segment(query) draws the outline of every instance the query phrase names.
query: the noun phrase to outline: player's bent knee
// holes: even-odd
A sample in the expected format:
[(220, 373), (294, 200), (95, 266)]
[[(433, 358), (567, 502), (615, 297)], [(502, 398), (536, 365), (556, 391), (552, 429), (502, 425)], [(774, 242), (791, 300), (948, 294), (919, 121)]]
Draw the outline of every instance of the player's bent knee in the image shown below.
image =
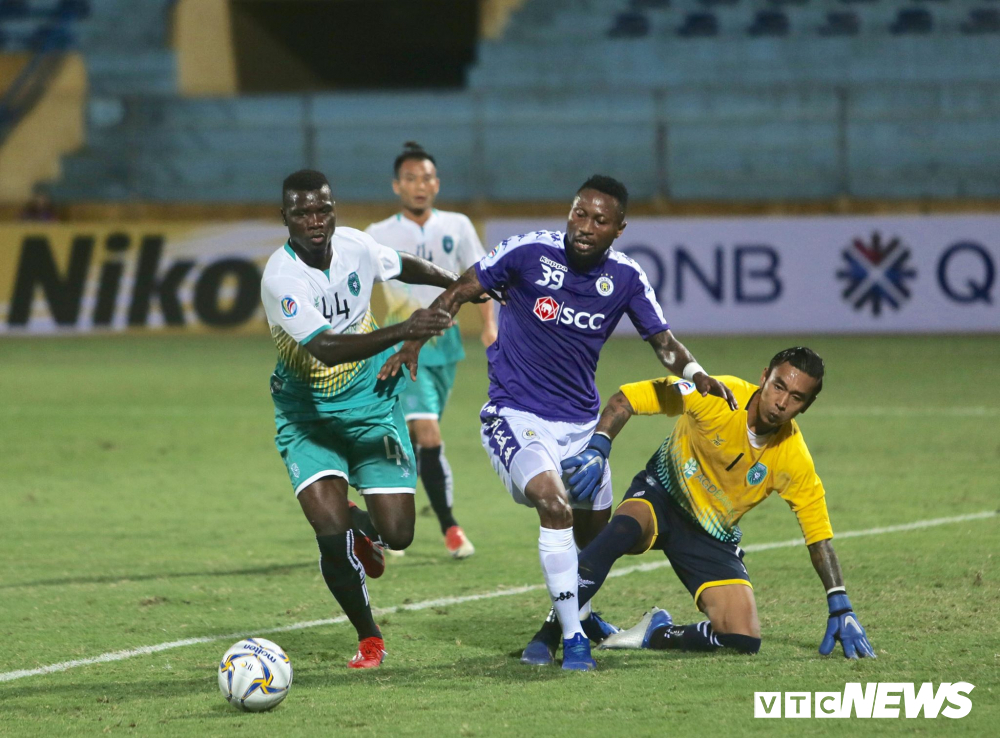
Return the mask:
[(412, 525), (407, 528), (404, 524), (396, 526), (388, 526), (386, 530), (379, 530), (380, 536), (385, 543), (394, 550), (404, 550), (412, 543), (414, 536), (414, 529)]
[(724, 647), (749, 655), (754, 655), (758, 653), (762, 642), (760, 637), (755, 637), (748, 635), (736, 633), (720, 633), (716, 632), (716, 637), (720, 644)]

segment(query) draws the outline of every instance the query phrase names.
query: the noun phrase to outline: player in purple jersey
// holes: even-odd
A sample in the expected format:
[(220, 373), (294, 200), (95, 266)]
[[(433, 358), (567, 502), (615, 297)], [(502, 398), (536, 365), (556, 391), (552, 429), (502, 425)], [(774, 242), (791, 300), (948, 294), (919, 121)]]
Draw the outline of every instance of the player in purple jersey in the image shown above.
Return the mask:
[[(725, 398), (734, 410), (737, 404), (727, 386), (708, 375), (670, 331), (647, 277), (637, 263), (610, 247), (626, 226), (627, 191), (622, 182), (596, 174), (579, 189), (571, 205), (566, 232), (540, 231), (506, 239), (431, 304), (455, 314), (461, 305), (487, 292), (504, 292), (506, 301), (500, 311), (497, 341), (488, 349), (490, 396), (481, 413), (481, 439), (493, 466), (516, 502), (536, 508), (541, 523), (539, 548), (542, 570), (563, 635), (564, 669), (587, 670), (595, 667), (585, 629), (598, 640), (611, 629), (588, 610), (578, 608), (577, 544), (584, 546), (608, 523), (612, 499), (609, 467), (610, 437), (594, 433), (601, 403), (594, 380), (600, 350), (625, 313), (669, 372), (690, 379), (702, 395), (712, 394)], [(382, 366), (380, 378), (394, 376), (404, 364), (415, 377), (421, 341), (409, 341)], [(543, 645), (544, 654), (525, 652), (524, 663), (551, 663), (555, 654)], [(580, 494), (571, 500), (562, 474)]]

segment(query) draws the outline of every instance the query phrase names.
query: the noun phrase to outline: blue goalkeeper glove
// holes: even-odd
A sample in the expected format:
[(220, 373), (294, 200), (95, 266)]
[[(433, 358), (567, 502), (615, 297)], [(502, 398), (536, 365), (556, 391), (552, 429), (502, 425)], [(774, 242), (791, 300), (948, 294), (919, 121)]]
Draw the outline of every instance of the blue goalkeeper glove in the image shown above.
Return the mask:
[(837, 592), (828, 595), (829, 615), (827, 628), (819, 649), (820, 654), (829, 655), (835, 647), (835, 641), (839, 640), (842, 644), (845, 658), (855, 659), (867, 657), (876, 658), (873, 648), (867, 638), (866, 631), (860, 623), (845, 592)]
[(606, 463), (610, 454), (612, 442), (608, 436), (602, 433), (595, 433), (591, 438), (587, 447), (581, 454), (563, 460), (561, 464), (564, 471), (570, 471), (575, 470), (569, 480), (569, 493), (572, 499), (582, 501), (590, 500), (600, 488)]

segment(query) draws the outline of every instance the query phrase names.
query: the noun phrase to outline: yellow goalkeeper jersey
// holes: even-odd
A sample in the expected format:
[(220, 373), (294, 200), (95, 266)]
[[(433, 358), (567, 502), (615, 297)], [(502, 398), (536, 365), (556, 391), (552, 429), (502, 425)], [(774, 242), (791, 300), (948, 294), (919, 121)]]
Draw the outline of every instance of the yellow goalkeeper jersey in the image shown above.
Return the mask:
[(647, 467), (680, 507), (710, 535), (724, 542), (738, 543), (743, 535), (737, 524), (745, 513), (776, 492), (788, 503), (797, 517), (807, 545), (833, 537), (823, 486), (797, 423), (793, 420), (776, 430), (759, 449), (749, 439), (747, 407), (758, 387), (737, 377), (720, 375), (719, 380), (730, 386), (740, 408), (732, 412), (725, 400), (711, 395), (703, 398), (693, 384), (674, 376), (624, 385), (620, 388), (637, 415), (682, 415)]

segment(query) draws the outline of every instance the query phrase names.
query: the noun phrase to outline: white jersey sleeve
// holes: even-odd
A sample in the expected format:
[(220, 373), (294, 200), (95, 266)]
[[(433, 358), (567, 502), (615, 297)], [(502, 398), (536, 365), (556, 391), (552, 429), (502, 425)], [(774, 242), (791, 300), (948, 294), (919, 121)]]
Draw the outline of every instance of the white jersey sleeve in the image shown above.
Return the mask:
[(263, 279), (261, 294), (266, 316), (270, 324), (280, 328), (302, 346), (319, 334), (331, 329), (331, 325), (319, 310), (315, 307), (311, 298), (311, 290), (306, 282), (286, 275), (273, 275)]
[(373, 272), (374, 282), (385, 282), (399, 276), (402, 270), (402, 261), (400, 253), (393, 249), (379, 243), (366, 232), (358, 232), (370, 255)]
[(461, 240), (458, 257), (460, 269), (458, 270), (462, 273), (482, 259), (486, 254), (476, 231), (471, 221), (468, 217), (462, 216), (464, 221), (463, 236)]

